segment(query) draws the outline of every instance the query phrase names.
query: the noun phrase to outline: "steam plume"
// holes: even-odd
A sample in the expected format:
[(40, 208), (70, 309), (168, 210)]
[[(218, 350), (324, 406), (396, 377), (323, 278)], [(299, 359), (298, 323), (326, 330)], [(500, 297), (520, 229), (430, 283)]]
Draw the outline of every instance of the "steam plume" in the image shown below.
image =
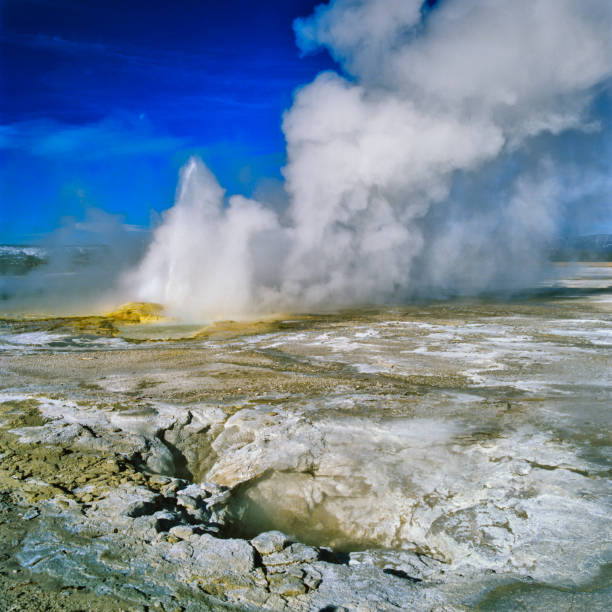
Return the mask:
[(567, 190), (555, 153), (565, 135), (579, 133), (596, 140), (605, 127), (598, 123), (591, 102), (608, 87), (612, 71), (612, 4), (607, 0), (492, 0), (446, 0), (426, 12), (420, 0), (336, 0), (318, 7), (312, 16), (294, 22), (299, 47), (306, 53), (325, 46), (346, 73), (325, 72), (298, 91), (283, 121), (288, 158), (284, 173), (290, 203), (282, 216), (269, 205), (236, 196), (225, 199), (222, 189), (201, 162), (192, 159), (183, 170), (175, 206), (167, 213), (140, 268), (128, 279), (138, 298), (166, 303), (174, 313), (188, 318), (236, 316), (277, 309), (314, 307), (403, 299), (412, 296), (518, 287), (537, 278), (548, 244), (559, 229)]

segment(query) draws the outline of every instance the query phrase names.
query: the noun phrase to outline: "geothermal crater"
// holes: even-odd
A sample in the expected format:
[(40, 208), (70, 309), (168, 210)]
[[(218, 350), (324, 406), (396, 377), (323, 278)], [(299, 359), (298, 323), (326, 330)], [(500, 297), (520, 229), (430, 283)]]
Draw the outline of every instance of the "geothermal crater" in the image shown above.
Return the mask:
[(154, 598), (163, 609), (237, 606), (260, 609), (321, 609), (327, 606), (374, 610), (465, 606), (491, 610), (529, 600), (531, 609), (547, 609), (567, 599), (592, 610), (609, 596), (608, 558), (609, 504), (608, 497), (610, 441), (607, 425), (610, 398), (609, 350), (612, 326), (606, 292), (580, 286), (578, 275), (563, 289), (514, 302), (462, 301), (292, 317), (252, 324), (218, 324), (201, 330), (161, 322), (143, 326), (111, 317), (3, 320), (2, 336), (2, 484), (9, 497), (4, 503), (27, 517), (9, 558), (35, 586), (51, 578), (64, 588), (84, 587), (93, 596), (142, 605)]

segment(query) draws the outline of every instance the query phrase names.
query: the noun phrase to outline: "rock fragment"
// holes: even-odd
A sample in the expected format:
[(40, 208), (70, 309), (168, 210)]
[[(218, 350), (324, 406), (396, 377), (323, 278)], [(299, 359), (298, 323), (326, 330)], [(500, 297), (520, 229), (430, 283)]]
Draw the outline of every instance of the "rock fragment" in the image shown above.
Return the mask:
[(174, 536), (180, 540), (187, 540), (194, 535), (194, 528), (190, 526), (184, 525), (177, 525), (172, 527), (169, 531), (170, 535)]
[(307, 592), (307, 588), (301, 578), (287, 573), (278, 573), (269, 577), (269, 587), (271, 592), (286, 597), (293, 597)]
[(315, 561), (319, 558), (319, 551), (313, 547), (308, 546), (300, 543), (296, 543), (289, 546), (281, 551), (264, 556), (262, 560), (264, 565), (273, 567), (301, 563), (311, 563)]
[(247, 541), (239, 539), (222, 539), (216, 538), (209, 534), (203, 534), (190, 541), (193, 547), (194, 556), (205, 572), (213, 574), (222, 574), (232, 573), (246, 575), (254, 568), (255, 561), (253, 548)]
[(268, 531), (260, 534), (251, 540), (251, 543), (256, 550), (262, 555), (270, 555), (270, 554), (282, 551), (285, 546), (289, 543), (289, 537), (285, 534), (279, 531)]

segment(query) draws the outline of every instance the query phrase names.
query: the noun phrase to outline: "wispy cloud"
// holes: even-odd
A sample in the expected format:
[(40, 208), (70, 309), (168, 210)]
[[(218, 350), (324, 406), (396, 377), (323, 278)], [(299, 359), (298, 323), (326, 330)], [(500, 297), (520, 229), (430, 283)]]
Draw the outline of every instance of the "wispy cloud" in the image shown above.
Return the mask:
[[(282, 55), (257, 55), (246, 57), (241, 49), (230, 46), (216, 46), (207, 45), (205, 49), (195, 52), (189, 52), (182, 49), (167, 49), (156, 47), (133, 46), (125, 42), (120, 45), (40, 33), (0, 32), (0, 42), (14, 46), (80, 56), (97, 56), (109, 59), (118, 59), (132, 64), (165, 70), (171, 69), (178, 75), (199, 71), (201, 77), (204, 70), (209, 77), (211, 72), (222, 74), (226, 80), (228, 76), (224, 69), (230, 63), (232, 67), (232, 78), (247, 78), (249, 82), (261, 82), (261, 74), (257, 79), (250, 76), (254, 66), (270, 71), (269, 80), (283, 83), (289, 80), (293, 82), (299, 77), (301, 66), (291, 58), (287, 58)], [(310, 73), (312, 69), (304, 65), (303, 69), (305, 73)]]
[(145, 154), (167, 153), (188, 145), (186, 141), (178, 138), (153, 134), (144, 121), (130, 123), (112, 119), (107, 119), (96, 123), (78, 126), (64, 125), (55, 121), (47, 120), (27, 121), (0, 126), (0, 150), (20, 150), (36, 156), (53, 158), (64, 157), (76, 157), (82, 160), (95, 160), (110, 156), (127, 156)]
[(98, 53), (108, 53), (109, 49), (108, 45), (93, 42), (70, 40), (60, 36), (43, 34), (27, 34), (12, 32), (10, 33), (4, 33), (0, 38), (3, 42), (15, 45), (33, 48), (52, 49), (68, 52), (79, 52), (86, 51)]

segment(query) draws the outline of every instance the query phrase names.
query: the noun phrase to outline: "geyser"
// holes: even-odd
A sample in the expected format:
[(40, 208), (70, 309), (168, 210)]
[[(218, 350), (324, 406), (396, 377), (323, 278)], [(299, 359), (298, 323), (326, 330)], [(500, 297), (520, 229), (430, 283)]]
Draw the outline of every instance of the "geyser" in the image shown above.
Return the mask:
[(424, 12), (421, 0), (337, 0), (318, 7), (312, 16), (294, 22), (298, 44), (304, 53), (325, 47), (339, 63), (342, 73), (325, 72), (298, 91), (282, 122), (287, 142), (287, 163), (284, 169), (287, 209), (281, 215), (270, 205), (236, 196), (228, 198), (206, 167), (194, 158), (183, 169), (175, 207), (167, 212), (140, 267), (125, 280), (134, 298), (165, 303), (175, 315), (190, 319), (235, 317), (263, 312), (399, 300), (415, 296), (513, 288), (533, 283), (539, 276), (565, 212), (578, 190), (567, 182), (574, 167), (558, 155), (567, 139), (582, 135), (581, 145), (587, 152), (608, 128), (599, 121), (602, 109), (591, 102), (605, 93), (612, 71), (612, 5), (606, 0), (537, 0), (506, 3), (483, 0), (444, 1)]

